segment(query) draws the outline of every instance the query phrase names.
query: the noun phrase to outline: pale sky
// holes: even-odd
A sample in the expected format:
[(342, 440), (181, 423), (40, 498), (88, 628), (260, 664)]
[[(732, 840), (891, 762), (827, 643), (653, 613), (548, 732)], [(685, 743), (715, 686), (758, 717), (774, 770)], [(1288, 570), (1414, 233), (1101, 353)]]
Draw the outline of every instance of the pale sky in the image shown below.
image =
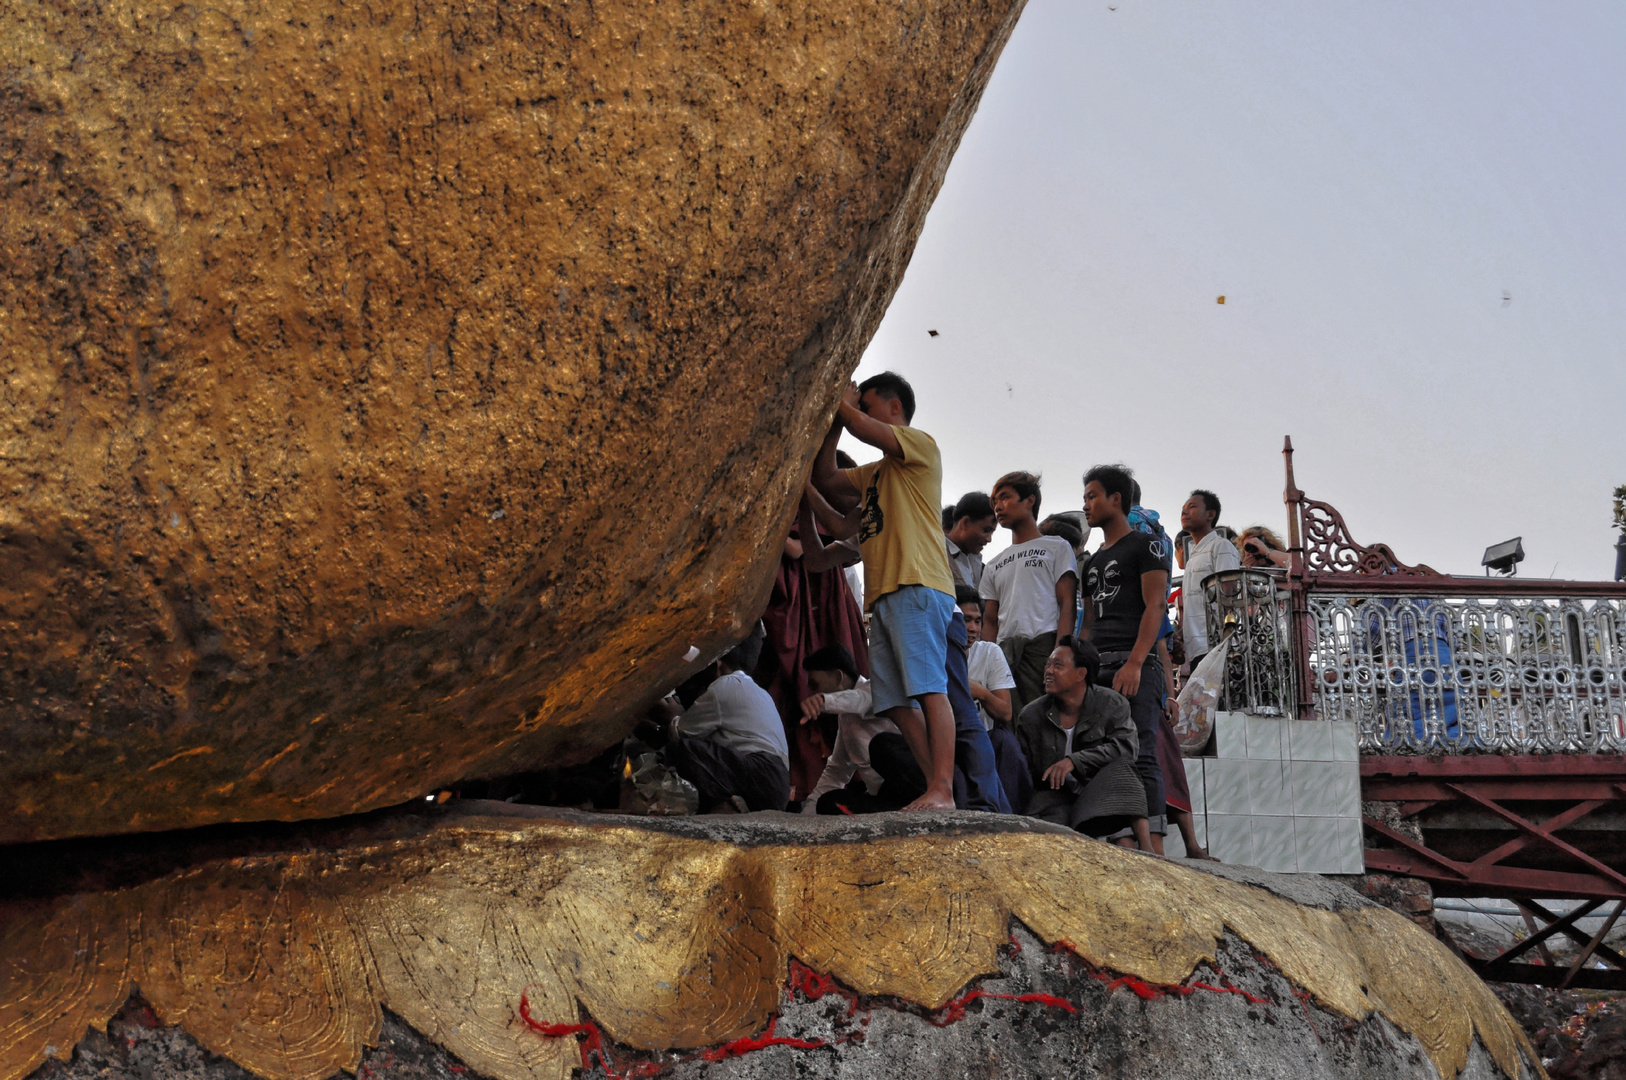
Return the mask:
[(1226, 524), (1283, 527), (1281, 437), (1293, 436), (1299, 487), (1342, 510), (1357, 542), (1388, 542), (1402, 560), (1475, 575), (1485, 546), (1522, 534), (1527, 555), (1520, 576), (1609, 579), (1615, 566), (1609, 492), (1626, 480), (1626, 3), (1154, 3), (1149, 0), (1030, 0), (929, 216), (906, 277), (857, 374), (896, 369), (912, 381), (921, 403), (915, 420), (944, 450), (946, 503), (1018, 467), (1044, 473), (1045, 512), (1081, 506), (1081, 472), (1094, 462), (1127, 462), (1172, 533), (1189, 489), (1210, 487), (1222, 497)]

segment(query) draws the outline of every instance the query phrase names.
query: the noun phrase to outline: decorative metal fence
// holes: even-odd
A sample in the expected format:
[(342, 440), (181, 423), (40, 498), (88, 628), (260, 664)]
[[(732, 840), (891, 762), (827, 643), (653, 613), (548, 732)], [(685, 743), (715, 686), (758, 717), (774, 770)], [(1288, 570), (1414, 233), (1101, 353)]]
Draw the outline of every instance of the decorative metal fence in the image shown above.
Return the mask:
[(1309, 499), (1295, 484), (1290, 439), (1284, 445), (1289, 532), (1286, 571), (1262, 566), (1212, 575), (1203, 583), (1211, 625), (1231, 633), (1223, 708), (1355, 724), (1367, 754), (1484, 752), (1512, 755), (1539, 753), (1626, 753), (1626, 584), (1450, 576), (1423, 565), (1405, 565), (1387, 545), (1355, 543), (1341, 514), (1329, 504)]
[(1294, 693), (1290, 596), (1285, 581), (1285, 571), (1247, 568), (1210, 573), (1201, 584), (1207, 607), (1207, 624), (1227, 636), (1226, 674), (1219, 702), (1220, 709), (1286, 717), (1293, 716), (1296, 697)]
[(1504, 753), (1626, 751), (1626, 601), (1604, 597), (1423, 595), (1420, 590), (1388, 595), (1315, 589), (1308, 592), (1310, 697), (1316, 717), (1359, 724), (1361, 749), (1369, 753), (1482, 751)]

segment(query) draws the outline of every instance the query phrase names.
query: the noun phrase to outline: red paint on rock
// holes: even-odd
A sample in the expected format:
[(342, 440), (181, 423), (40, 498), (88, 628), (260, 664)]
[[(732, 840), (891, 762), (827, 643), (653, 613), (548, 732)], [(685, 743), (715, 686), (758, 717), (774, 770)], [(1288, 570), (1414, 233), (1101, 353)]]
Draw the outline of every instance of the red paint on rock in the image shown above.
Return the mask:
[[(611, 1059), (601, 1029), (592, 1022), (554, 1024), (538, 1021), (531, 1015), (528, 994), (522, 992), (518, 1013), (527, 1026), (545, 1038), (579, 1036), (583, 1071), (591, 1069), (594, 1055), (612, 1080), (636, 1080), (663, 1072), (667, 1065), (648, 1061), (618, 1072)], [(1219, 968), (1213, 968), (1222, 985), (1197, 980), (1186, 984), (1153, 984), (1134, 976), (1103, 970), (1080, 957), (1070, 942), (1060, 941), (1051, 946), (1050, 952), (1068, 952), (1085, 964), (1088, 976), (1106, 984), (1108, 994), (1123, 987), (1145, 1001), (1166, 997), (1185, 997), (1200, 991), (1240, 996), (1252, 1004), (1268, 1005), (1273, 1003), (1232, 985)], [(861, 1039), (871, 1019), (868, 1007), (859, 1019), (860, 1030), (831, 1042), (776, 1035), (777, 1015), (771, 1017), (762, 1035), (745, 1037), (699, 1051), (698, 1058), (712, 1064), (779, 1045), (801, 1050), (825, 1049)], [(1046, 993), (1002, 994), (973, 988), (950, 1001), (925, 1019), (938, 1028), (964, 1020), (970, 1004), (982, 998), (1038, 1005), (1077, 1014), (1079, 1007), (1065, 998)], [(814, 1002), (833, 994), (846, 999), (848, 1018), (859, 1012), (860, 996), (831, 977), (793, 959), (789, 960), (786, 989)], [(1015, 954), (1022, 950), (1013, 933), (1010, 942)]]
[(827, 1043), (822, 1040), (808, 1040), (775, 1036), (774, 1032), (778, 1017), (771, 1017), (762, 1036), (737, 1039), (723, 1045), (702, 1051), (700, 1057), (709, 1062), (717, 1062), (774, 1046), (787, 1046), (797, 1049), (817, 1049), (827, 1047)]
[(848, 1003), (847, 1015), (851, 1016), (857, 1011), (859, 999), (857, 994), (841, 986), (833, 976), (817, 972), (792, 958), (789, 963), (788, 988), (793, 991), (800, 991), (809, 1001), (817, 1001), (830, 994), (836, 994), (846, 999)]
[(940, 1016), (928, 1019), (934, 1026), (945, 1027), (965, 1018), (967, 1006), (972, 1002), (983, 998), (1041, 1004), (1073, 1013), (1079, 1011), (1072, 1003), (1054, 995), (1039, 993), (1019, 995), (1002, 994), (973, 989), (946, 1004), (939, 1010)]

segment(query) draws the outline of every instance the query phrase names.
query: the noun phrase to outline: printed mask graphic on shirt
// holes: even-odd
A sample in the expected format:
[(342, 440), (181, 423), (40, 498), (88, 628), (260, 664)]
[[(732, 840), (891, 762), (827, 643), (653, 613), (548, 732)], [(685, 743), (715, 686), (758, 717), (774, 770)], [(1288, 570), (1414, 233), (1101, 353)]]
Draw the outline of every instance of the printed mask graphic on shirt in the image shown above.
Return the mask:
[(879, 535), (884, 530), (884, 517), (880, 502), (877, 478), (872, 478), (865, 493), (860, 525), (859, 542), (863, 543)]
[(1093, 567), (1089, 570), (1087, 583), (1098, 617), (1103, 614), (1106, 606), (1116, 599), (1121, 588), (1121, 575), (1118, 562), (1115, 558), (1103, 568)]

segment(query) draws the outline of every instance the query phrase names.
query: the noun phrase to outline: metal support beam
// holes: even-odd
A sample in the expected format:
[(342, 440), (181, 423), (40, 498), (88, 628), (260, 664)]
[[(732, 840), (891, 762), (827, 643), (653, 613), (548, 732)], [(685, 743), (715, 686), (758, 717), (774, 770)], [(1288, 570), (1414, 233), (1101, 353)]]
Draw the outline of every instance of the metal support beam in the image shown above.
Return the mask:
[[(1598, 954), (1619, 968), (1626, 969), (1626, 958), (1605, 946), (1594, 947)], [(1556, 915), (1534, 901), (1522, 901), (1521, 906), (1526, 907), (1545, 919), (1551, 921), (1560, 921)], [(1587, 945), (1589, 941), (1576, 925), (1567, 925), (1560, 931), (1578, 944)]]
[(1586, 962), (1600, 948), (1602, 942), (1626, 908), (1626, 900), (1617, 902), (1611, 914), (1580, 954), (1559, 988), (1565, 989), (1571, 986), (1578, 975), (1585, 967)]
[[(1419, 816), (1426, 840), (1420, 841), (1381, 821), (1364, 820), (1369, 835), (1393, 846), (1365, 850), (1367, 869), (1428, 880), (1438, 896), (1511, 898), (1518, 905), (1530, 935), (1493, 957), (1482, 959), (1464, 954), (1464, 960), (1485, 979), (1557, 987), (1626, 990), (1626, 957), (1605, 945), (1603, 940), (1626, 916), (1626, 867), (1611, 855), (1607, 862), (1557, 834), (1601, 811), (1626, 809), (1626, 756), (1612, 755), (1442, 755), (1430, 757), (1364, 757), (1361, 763), (1363, 799), (1398, 803), (1404, 817)], [(1511, 840), (1495, 828), (1453, 832), (1443, 830), (1443, 820), (1456, 820), (1462, 808), (1483, 812), (1517, 831)], [(1555, 938), (1575, 943), (1579, 957), (1559, 963), (1549, 949)], [(1561, 916), (1539, 901), (1545, 898), (1583, 900), (1575, 910)], [(1596, 934), (1581, 932), (1579, 922), (1603, 909), (1612, 911)], [(1539, 850), (1538, 867), (1507, 865), (1509, 859), (1527, 861)], [(1451, 856), (1434, 848), (1443, 834), (1451, 837)], [(1430, 831), (1429, 819), (1442, 811), (1447, 815)], [(1586, 966), (1600, 960), (1613, 967), (1602, 969)], [(1537, 821), (1529, 806), (1542, 807)]]
[[(1496, 864), (1537, 841), (1526, 834), (1511, 840), (1474, 860), (1469, 866), (1477, 869)], [(1573, 823), (1599, 807), (1605, 805), (1606, 800), (1590, 800), (1581, 803), (1541, 823), (1541, 827), (1547, 834)]]
[(1530, 907), (1520, 903), (1521, 913), (1531, 936), (1501, 953), (1487, 962), (1490, 967), (1510, 964), (1513, 959), (1532, 948), (1538, 948), (1548, 966), (1554, 966), (1554, 960), (1545, 943), (1549, 937), (1565, 932), (1577, 922), (1603, 905), (1605, 901), (1595, 901), (1579, 907), (1556, 922), (1552, 922), (1538, 931)]
[(1611, 880), (1621, 887), (1626, 889), (1626, 876), (1519, 815), (1501, 806), (1496, 802), (1479, 794), (1470, 788), (1452, 784), (1447, 786), (1460, 795), (1499, 816), (1532, 836), (1560, 850)]

